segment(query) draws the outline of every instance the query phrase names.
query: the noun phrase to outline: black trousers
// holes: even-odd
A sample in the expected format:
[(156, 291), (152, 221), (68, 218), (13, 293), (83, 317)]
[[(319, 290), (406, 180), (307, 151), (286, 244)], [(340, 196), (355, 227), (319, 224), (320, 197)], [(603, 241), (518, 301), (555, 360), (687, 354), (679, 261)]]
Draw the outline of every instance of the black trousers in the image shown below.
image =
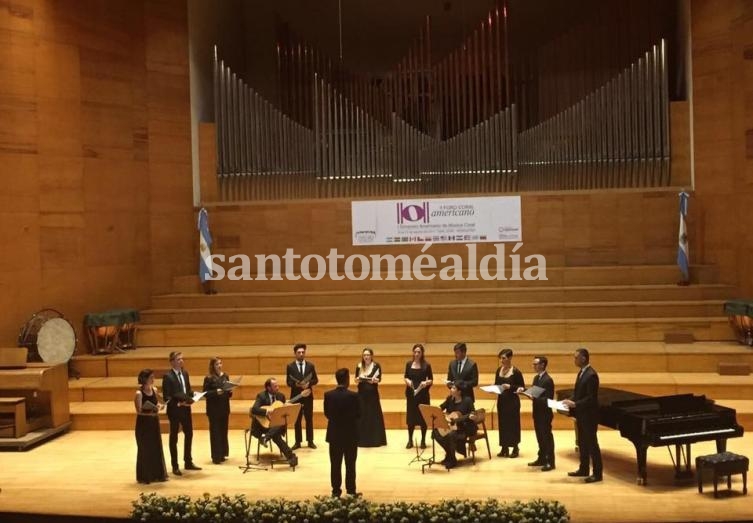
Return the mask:
[(177, 448), (178, 434), (182, 428), (184, 435), (184, 463), (187, 465), (193, 463), (192, 454), (192, 442), (193, 434), (191, 410), (190, 407), (174, 407), (168, 414), (170, 428), (169, 435), (169, 447), (171, 458), (171, 463), (173, 468), (178, 468), (178, 453)]
[(331, 478), (332, 494), (336, 496), (340, 496), (342, 492), (342, 461), (345, 460), (345, 480), (346, 492), (352, 495), (356, 495), (356, 463), (358, 448), (356, 441), (351, 444), (343, 445), (330, 444), (329, 450), (331, 469)]
[(577, 442), (579, 449), (580, 464), (579, 471), (589, 471), (589, 464), (593, 465), (591, 474), (598, 477), (602, 477), (602, 462), (597, 433), (598, 424), (594, 420), (576, 418), (577, 438)]
[(306, 426), (306, 438), (307, 442), (313, 442), (314, 439), (313, 434), (314, 427), (313, 426), (313, 398), (311, 396), (301, 399), (301, 404), (302, 406), (295, 424), (295, 442), (300, 444), (302, 441), (302, 419), (305, 418)]
[(433, 436), (436, 441), (446, 452), (446, 458), (452, 461), (456, 461), (455, 453), (458, 452), (464, 456), (467, 456), (467, 452), (465, 446), (465, 441), (467, 437), (465, 433), (457, 430), (453, 430), (442, 436), (436, 428), (433, 433)]
[(553, 466), (555, 466), (554, 441), (552, 429), (552, 417), (551, 414), (549, 416), (541, 417), (534, 417), (534, 428), (539, 449), (538, 454), (538, 460)]
[(213, 461), (221, 460), (225, 457), (229, 455), (228, 426), (229, 414), (214, 415), (208, 416), (210, 437), (210, 442), (211, 456)]
[(284, 456), (289, 459), (293, 452), (285, 440), (283, 435), (287, 427), (281, 426), (279, 427), (273, 427), (266, 431), (268, 438), (276, 444)]

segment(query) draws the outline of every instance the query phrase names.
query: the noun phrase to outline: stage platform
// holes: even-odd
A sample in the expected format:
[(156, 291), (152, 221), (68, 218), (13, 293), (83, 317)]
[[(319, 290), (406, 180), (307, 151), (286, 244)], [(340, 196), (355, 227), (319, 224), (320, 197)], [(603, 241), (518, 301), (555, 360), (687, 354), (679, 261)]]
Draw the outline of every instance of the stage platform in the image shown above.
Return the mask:
[[(435, 501), (454, 497), (482, 499), (492, 497), (501, 500), (556, 499), (565, 504), (575, 522), (642, 522), (743, 521), (753, 518), (749, 496), (743, 496), (740, 476), (733, 477), (732, 494), (719, 499), (713, 499), (713, 488), (698, 494), (695, 479), (676, 484), (670, 457), (664, 448), (650, 448), (648, 455), (648, 487), (635, 485), (636, 465), (634, 447), (613, 430), (599, 430), (604, 463), (604, 483), (587, 485), (565, 474), (577, 467), (577, 456), (573, 447), (573, 433), (569, 430), (556, 431), (557, 469), (546, 474), (525, 464), (535, 458), (535, 437), (532, 431), (523, 431), (520, 459), (497, 458), (497, 432), (491, 433), (492, 459), (487, 458), (485, 449), (478, 451), (476, 465), (466, 462), (450, 472), (436, 466), (423, 475), (418, 464), (408, 465), (416, 451), (405, 449), (406, 431), (388, 431), (388, 446), (374, 449), (359, 449), (358, 488), (367, 499), (378, 501), (411, 500)], [(242, 430), (232, 430), (230, 434), (231, 455), (229, 462), (214, 466), (209, 458), (208, 431), (196, 431), (193, 445), (195, 462), (204, 470), (184, 473), (180, 478), (171, 475), (168, 482), (144, 486), (135, 481), (136, 446), (132, 430), (119, 431), (73, 431), (29, 452), (0, 454), (0, 512), (20, 512), (109, 517), (128, 517), (131, 502), (142, 492), (156, 492), (164, 496), (243, 493), (250, 498), (278, 496), (300, 499), (329, 494), (329, 471), (328, 454), (323, 431), (317, 431), (315, 437), (319, 449), (299, 449), (300, 465), (295, 471), (283, 466), (243, 474), (238, 466), (244, 464)], [(753, 434), (729, 440), (729, 451), (753, 456)], [(693, 456), (715, 452), (713, 442), (693, 445)], [(163, 445), (167, 454), (167, 438), (163, 435)]]

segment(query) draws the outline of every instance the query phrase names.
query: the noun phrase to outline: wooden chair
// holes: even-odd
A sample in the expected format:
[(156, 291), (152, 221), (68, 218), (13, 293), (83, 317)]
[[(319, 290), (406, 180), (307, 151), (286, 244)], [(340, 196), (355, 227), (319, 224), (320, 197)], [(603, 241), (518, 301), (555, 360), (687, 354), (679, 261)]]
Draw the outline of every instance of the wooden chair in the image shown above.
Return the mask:
[(489, 459), (491, 460), (491, 453), (487, 430), (485, 424), (485, 419), (486, 413), (485, 409), (479, 409), (474, 412), (472, 418), (477, 426), (477, 430), (475, 434), (468, 436), (466, 441), (472, 457), (472, 463), (475, 464), (476, 442), (479, 440), (485, 440)]

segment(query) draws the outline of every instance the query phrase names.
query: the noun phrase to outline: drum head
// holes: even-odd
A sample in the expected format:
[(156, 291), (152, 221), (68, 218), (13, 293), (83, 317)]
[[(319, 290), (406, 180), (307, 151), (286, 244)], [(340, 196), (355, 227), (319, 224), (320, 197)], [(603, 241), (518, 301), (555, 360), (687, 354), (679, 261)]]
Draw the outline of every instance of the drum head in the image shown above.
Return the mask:
[(76, 341), (75, 331), (68, 321), (62, 318), (51, 318), (44, 322), (37, 335), (37, 344), (38, 352), (42, 360), (46, 363), (56, 364), (61, 363), (67, 363), (70, 359), (75, 351)]

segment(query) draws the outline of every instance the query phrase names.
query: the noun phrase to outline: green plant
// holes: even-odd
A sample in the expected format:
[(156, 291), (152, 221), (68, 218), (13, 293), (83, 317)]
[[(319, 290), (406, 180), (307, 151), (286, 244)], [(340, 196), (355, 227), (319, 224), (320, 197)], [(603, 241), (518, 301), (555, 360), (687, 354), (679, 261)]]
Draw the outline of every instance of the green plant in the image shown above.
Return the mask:
[(318, 497), (312, 500), (297, 501), (278, 498), (250, 501), (243, 495), (230, 496), (224, 495), (212, 497), (208, 494), (194, 500), (182, 495), (170, 498), (159, 496), (155, 493), (143, 494), (134, 502), (131, 517), (137, 521), (167, 521), (249, 523), (253, 522), (308, 523), (368, 523), (372, 522), (409, 523), (503, 523), (564, 523), (569, 521), (569, 516), (564, 506), (556, 501), (533, 500), (525, 502), (502, 503), (492, 498), (484, 501), (455, 499), (442, 501), (435, 504), (402, 502), (375, 503), (359, 498), (341, 498)]

